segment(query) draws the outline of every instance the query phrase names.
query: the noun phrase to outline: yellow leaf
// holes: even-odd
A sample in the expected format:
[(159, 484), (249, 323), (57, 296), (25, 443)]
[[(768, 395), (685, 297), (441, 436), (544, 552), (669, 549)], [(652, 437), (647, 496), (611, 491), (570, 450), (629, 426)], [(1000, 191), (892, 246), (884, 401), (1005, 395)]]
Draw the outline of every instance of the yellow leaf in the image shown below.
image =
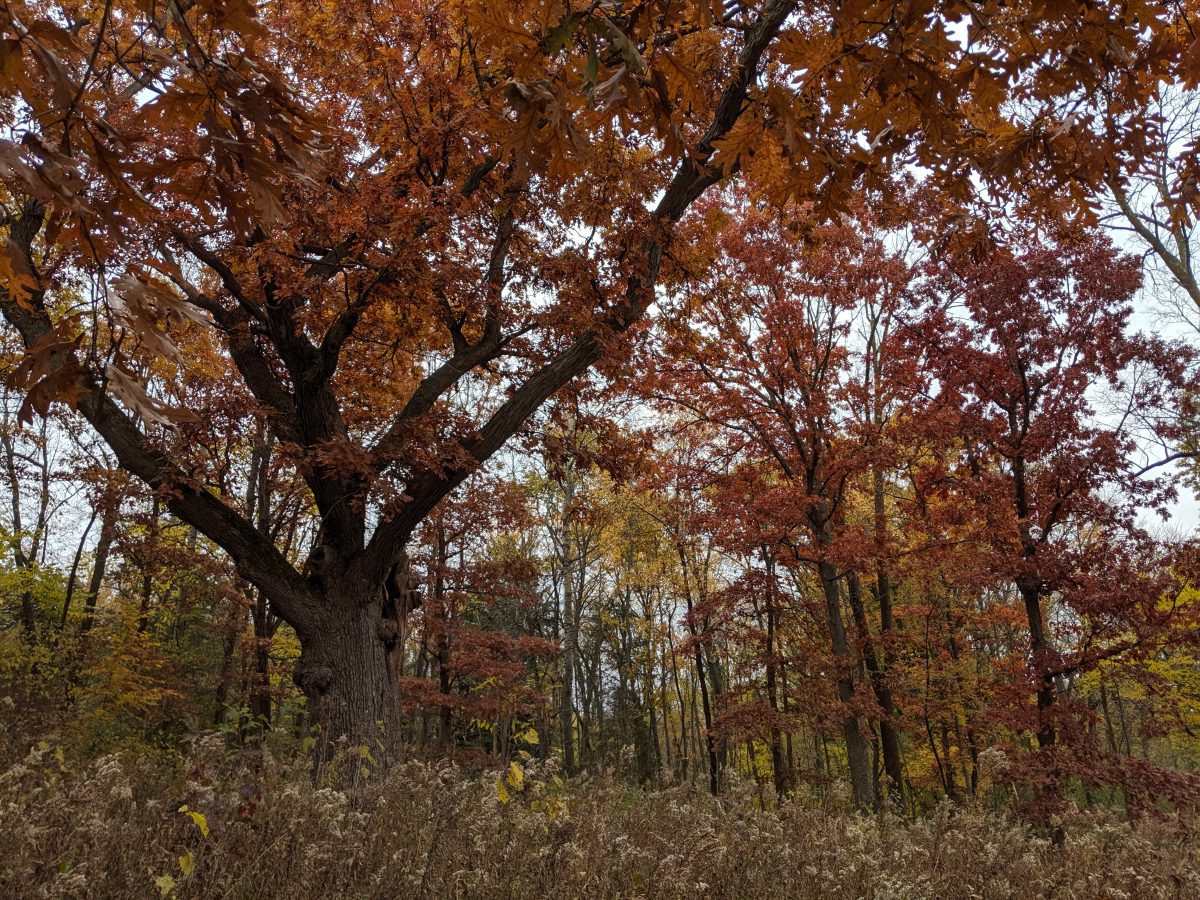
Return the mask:
[(195, 866), (194, 858), (193, 854), (189, 851), (178, 858), (179, 865), (185, 877), (190, 877), (194, 870)]
[(179, 812), (187, 814), (198, 828), (201, 832), (203, 837), (207, 838), (209, 835), (209, 828), (206, 816), (201, 813), (192, 810), (185, 804), (179, 808)]
[(761, 136), (762, 128), (751, 110), (747, 110), (725, 136), (712, 143), (717, 152), (710, 162), (721, 169), (723, 177), (727, 177), (741, 164), (744, 157), (752, 153)]
[(176, 884), (174, 878), (170, 875), (163, 875), (154, 879), (154, 883), (158, 888), (160, 892), (160, 896), (165, 897), (169, 895), (174, 889)]
[(534, 727), (531, 726), (517, 736), (517, 740), (521, 741), (527, 744), (536, 745), (539, 743), (539, 735), (537, 731)]
[(517, 790), (522, 790), (524, 775), (523, 771), (517, 762), (514, 761), (510, 763), (507, 778), (508, 783)]
[(497, 777), (496, 782), (497, 795), (498, 799), (501, 804), (506, 804), (510, 802), (511, 798), (506, 788), (502, 779), (498, 778)]

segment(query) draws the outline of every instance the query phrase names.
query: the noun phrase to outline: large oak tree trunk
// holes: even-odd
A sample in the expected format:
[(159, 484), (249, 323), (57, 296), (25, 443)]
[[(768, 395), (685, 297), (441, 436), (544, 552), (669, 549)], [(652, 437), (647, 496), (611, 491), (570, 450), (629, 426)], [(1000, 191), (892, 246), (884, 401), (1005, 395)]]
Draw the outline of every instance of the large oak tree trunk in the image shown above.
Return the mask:
[(294, 678), (306, 696), (307, 708), (316, 729), (316, 763), (325, 764), (343, 747), (357, 757), (365, 746), (378, 765), (387, 765), (395, 756), (403, 731), (400, 690), (388, 657), (398, 636), (393, 620), (384, 615), (384, 592), (381, 587), (373, 597), (336, 592), (328, 596), (320, 628), (300, 636), (301, 656)]

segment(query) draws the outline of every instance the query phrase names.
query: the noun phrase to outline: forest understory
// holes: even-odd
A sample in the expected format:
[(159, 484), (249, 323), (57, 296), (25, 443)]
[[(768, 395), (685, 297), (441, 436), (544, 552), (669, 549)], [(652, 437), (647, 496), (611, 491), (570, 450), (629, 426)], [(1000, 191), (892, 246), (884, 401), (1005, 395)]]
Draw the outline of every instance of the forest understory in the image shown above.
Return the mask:
[[(1132, 824), (1114, 809), (1071, 807), (1061, 819), (1066, 841), (1056, 847), (1045, 832), (981, 803), (959, 806), (947, 801), (916, 821), (887, 812), (862, 815), (850, 811), (848, 787), (842, 782), (777, 803), (752, 781), (735, 777), (718, 800), (695, 784), (645, 791), (608, 771), (562, 781), (554, 764), (526, 763), (518, 783), (509, 772), (467, 768), (448, 761), (409, 759), (380, 778), (367, 773), (342, 791), (313, 784), (309, 766), (269, 735), (264, 748), (233, 752), (228, 734), (213, 732), (189, 742), (186, 753), (160, 756), (114, 753), (77, 766), (46, 742), (0, 771), (0, 896), (15, 898), (399, 898), (587, 898), (674, 897), (1002, 900), (1009, 898), (1189, 898), (1200, 896), (1200, 845), (1193, 830), (1170, 815)], [(508, 800), (501, 800), (496, 784), (504, 778)]]

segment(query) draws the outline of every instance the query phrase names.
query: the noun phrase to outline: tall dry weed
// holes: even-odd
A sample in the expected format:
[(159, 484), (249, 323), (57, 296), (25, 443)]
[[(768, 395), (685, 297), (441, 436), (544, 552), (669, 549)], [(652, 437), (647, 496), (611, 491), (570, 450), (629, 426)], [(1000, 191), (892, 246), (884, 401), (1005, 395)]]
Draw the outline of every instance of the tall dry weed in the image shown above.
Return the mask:
[(868, 818), (819, 810), (797, 801), (763, 812), (754, 785), (735, 785), (719, 801), (689, 787), (642, 793), (608, 775), (565, 783), (544, 763), (501, 774), (470, 772), (453, 764), (411, 760), (382, 778), (367, 777), (349, 793), (313, 784), (302, 762), (279, 762), (268, 752), (230, 753), (221, 734), (195, 740), (188, 754), (174, 759), (110, 755), (78, 768), (45, 743), (0, 776), (0, 896), (18, 898), (418, 898), (650, 897), (949, 898), (1200, 898), (1200, 843), (1176, 822), (1162, 821), (1131, 827), (1107, 812), (1074, 813), (1065, 823), (1068, 838), (1064, 849), (1001, 816), (943, 806), (933, 818), (910, 823), (887, 815)]

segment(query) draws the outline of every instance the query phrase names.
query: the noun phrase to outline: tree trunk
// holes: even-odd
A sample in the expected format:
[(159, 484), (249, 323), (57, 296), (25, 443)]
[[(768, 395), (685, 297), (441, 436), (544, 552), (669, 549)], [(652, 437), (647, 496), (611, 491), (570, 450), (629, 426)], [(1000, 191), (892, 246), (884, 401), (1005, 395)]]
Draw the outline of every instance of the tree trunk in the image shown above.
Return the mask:
[(1052, 714), (1056, 696), (1053, 670), (1049, 667), (1047, 657), (1051, 650), (1047, 640), (1041, 605), (1040, 590), (1024, 578), (1018, 584), (1025, 608), (1030, 635), (1032, 662), (1034, 672), (1038, 714), (1037, 736), (1040, 747), (1050, 748), (1058, 741)]
[(142, 571), (142, 579), (138, 619), (138, 633), (144, 633), (147, 629), (153, 592), (153, 576), (157, 561), (161, 513), (161, 499), (156, 493), (153, 498), (147, 537), (140, 561), (140, 567)]
[[(852, 612), (863, 649), (864, 661), (874, 694), (883, 714), (879, 721), (879, 735), (889, 800), (898, 808), (903, 808), (902, 781), (902, 765), (898, 734), (890, 719), (894, 706), (891, 692), (887, 684), (882, 662), (875, 648), (866, 614), (860, 583), (856, 574), (850, 573), (848, 577), (848, 591)], [(876, 803), (881, 803), (883, 798), (877, 796)]]
[(306, 696), (308, 713), (317, 730), (316, 763), (327, 763), (343, 745), (357, 758), (360, 752), (366, 760), (365, 746), (376, 764), (384, 767), (394, 758), (403, 733), (399, 686), (394, 677), (388, 655), (395, 638), (394, 629), (388, 629), (383, 610), (384, 592), (382, 586), (368, 597), (340, 594), (327, 596), (320, 629), (300, 636), (301, 656), (293, 678)]
[(677, 548), (683, 574), (683, 585), (687, 612), (686, 623), (693, 641), (693, 652), (704, 719), (705, 743), (709, 764), (709, 788), (712, 795), (717, 796), (719, 790), (718, 773), (719, 769), (718, 758), (713, 732), (712, 711), (708, 681), (700, 638), (693, 615), (693, 605), (692, 594), (688, 576), (688, 559), (681, 543)]
[[(873, 487), (874, 525), (877, 556), (875, 594), (880, 612), (880, 634), (883, 645), (880, 684), (883, 692), (876, 694), (886, 718), (881, 722), (881, 740), (890, 799), (894, 808), (904, 809), (903, 762), (898, 731), (892, 720), (897, 711), (886, 679), (893, 666), (894, 661), (890, 638), (896, 625), (892, 605), (892, 585), (885, 561), (888, 541), (888, 526), (883, 469), (875, 465), (872, 473)], [(875, 416), (877, 425), (882, 428), (884, 419), (876, 370)]]
[(433, 603), (429, 611), (437, 621), (436, 656), (439, 692), (441, 697), (438, 719), (438, 740), (444, 752), (448, 752), (453, 743), (453, 718), (450, 704), (451, 676), (450, 666), (451, 660), (450, 632), (452, 620), (445, 580), (448, 565), (449, 541), (444, 524), (440, 523), (437, 532), (437, 548)]
[(562, 678), (560, 702), (560, 718), (561, 736), (564, 758), (564, 772), (568, 775), (573, 775), (576, 770), (574, 731), (574, 671), (576, 663), (576, 634), (574, 628), (574, 611), (571, 601), (572, 589), (570, 570), (565, 570), (563, 578), (562, 621), (562, 639), (561, 660)]
[(116, 532), (117, 510), (111, 505), (107, 505), (104, 510), (99, 538), (85, 602), (85, 610), (80, 632), (87, 633), (93, 625), (98, 597), (104, 580), (108, 558)]
[(830, 632), (832, 650), (838, 670), (836, 676), (839, 701), (847, 708), (841, 725), (845, 744), (854, 806), (861, 810), (870, 808), (873, 804), (871, 769), (866, 740), (862, 736), (857, 715), (853, 710), (854, 688), (853, 673), (855, 665), (842, 620), (840, 590), (836, 566), (824, 559), (818, 564), (819, 574), (826, 601), (827, 622)]
[(254, 641), (254, 684), (250, 694), (250, 710), (253, 717), (269, 727), (272, 719), (272, 698), (270, 680), (270, 650), (271, 642), (281, 621), (271, 613), (267, 599), (262, 592), (258, 591), (251, 609)]
[[(768, 702), (772, 712), (778, 715), (780, 709), (777, 684), (777, 674), (775, 580), (774, 560), (768, 548), (763, 547), (763, 556), (767, 574), (765, 654), (766, 658), (766, 689)], [(790, 789), (790, 772), (787, 767), (781, 740), (781, 732), (776, 722), (772, 722), (770, 730), (770, 750), (774, 787), (779, 798), (785, 797)]]
[(226, 619), (222, 647), (222, 660), (214, 694), (214, 706), (213, 721), (216, 726), (224, 722), (227, 709), (229, 689), (233, 676), (237, 645), (241, 634), (246, 602), (244, 595), (231, 602)]
[(93, 508), (91, 516), (82, 534), (72, 561), (69, 572), (62, 611), (59, 625), (61, 630), (66, 626), (75, 588), (77, 581), (79, 567), (88, 537), (98, 515), (98, 510)]

